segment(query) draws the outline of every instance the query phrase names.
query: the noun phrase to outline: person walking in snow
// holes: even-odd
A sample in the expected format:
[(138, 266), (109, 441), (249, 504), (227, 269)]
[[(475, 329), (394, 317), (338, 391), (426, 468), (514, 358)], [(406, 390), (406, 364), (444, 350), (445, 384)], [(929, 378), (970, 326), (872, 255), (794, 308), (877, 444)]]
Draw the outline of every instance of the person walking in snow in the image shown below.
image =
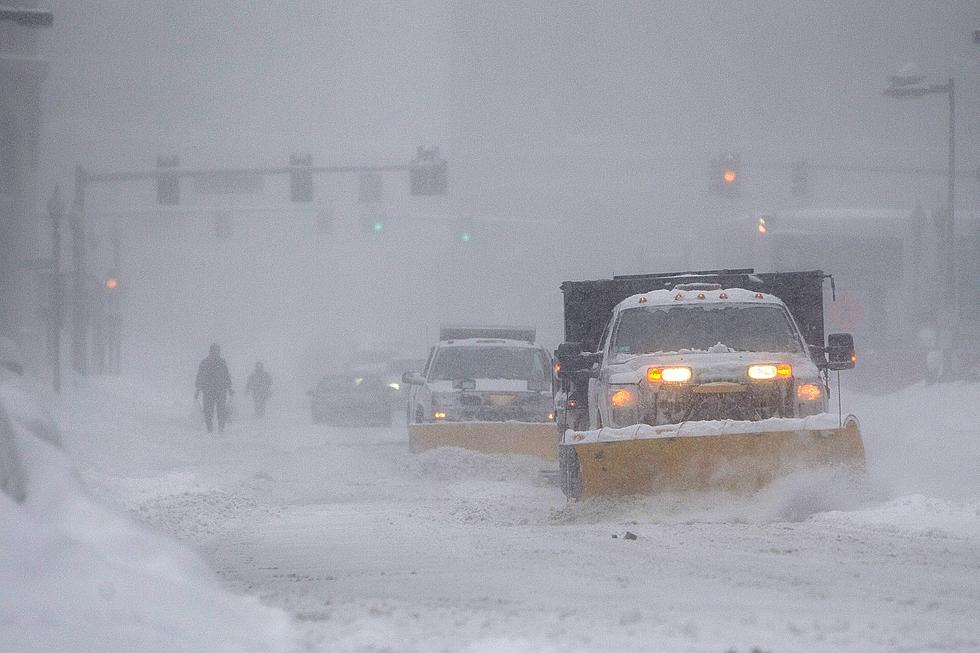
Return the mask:
[(206, 428), (208, 433), (212, 432), (215, 413), (217, 414), (219, 432), (223, 432), (227, 416), (227, 395), (234, 395), (230, 375), (225, 361), (220, 355), (220, 346), (215, 343), (210, 346), (209, 355), (201, 361), (196, 378), (196, 385), (195, 400), (203, 394), (203, 409)]
[(264, 368), (262, 362), (256, 362), (254, 370), (247, 379), (245, 390), (246, 394), (250, 394), (253, 398), (256, 417), (264, 417), (266, 404), (271, 394), (272, 377)]

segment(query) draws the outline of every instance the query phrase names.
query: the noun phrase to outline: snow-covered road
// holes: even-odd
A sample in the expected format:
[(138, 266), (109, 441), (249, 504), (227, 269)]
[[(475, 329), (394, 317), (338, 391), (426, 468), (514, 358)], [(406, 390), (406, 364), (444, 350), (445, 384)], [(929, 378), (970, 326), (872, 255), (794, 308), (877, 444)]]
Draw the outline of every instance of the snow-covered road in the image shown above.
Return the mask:
[[(299, 406), (283, 407), (265, 423), (243, 418), (221, 438), (204, 437), (186, 406), (148, 393), (122, 400), (122, 387), (105, 383), (97, 392), (79, 392), (68, 428), (68, 444), (93, 492), (152, 526), (196, 547), (232, 590), (255, 595), (294, 614), (307, 650), (352, 651), (520, 650), (685, 651), (980, 651), (980, 502), (973, 479), (954, 484), (965, 492), (941, 493), (934, 469), (928, 497), (915, 492), (914, 473), (892, 483), (903, 460), (892, 453), (898, 442), (914, 454), (917, 447), (890, 434), (866, 433), (873, 478), (869, 487), (858, 488), (825, 473), (786, 479), (753, 496), (699, 495), (568, 502), (537, 472), (547, 464), (531, 458), (483, 455), (454, 449), (408, 454), (403, 424), (389, 429), (312, 427)], [(976, 422), (960, 424), (965, 450), (948, 457), (953, 468), (963, 467), (962, 456), (976, 454), (977, 427)], [(864, 409), (876, 416), (891, 398), (864, 398)], [(889, 420), (869, 419), (867, 429), (882, 428)], [(933, 467), (941, 466), (942, 454), (933, 452)]]

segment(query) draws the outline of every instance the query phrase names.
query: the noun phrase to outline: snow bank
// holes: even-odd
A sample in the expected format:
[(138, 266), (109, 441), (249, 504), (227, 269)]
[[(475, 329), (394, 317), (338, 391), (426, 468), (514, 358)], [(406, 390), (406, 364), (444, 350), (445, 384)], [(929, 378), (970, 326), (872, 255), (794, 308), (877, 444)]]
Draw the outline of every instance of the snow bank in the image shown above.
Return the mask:
[(47, 440), (36, 437), (24, 428), (17, 428), (17, 443), (27, 480), (27, 498), (21, 504), (0, 493), (0, 607), (0, 640), (5, 651), (282, 651), (290, 647), (293, 626), (284, 612), (262, 606), (257, 599), (237, 596), (224, 591), (208, 567), (190, 550), (145, 530), (100, 506), (85, 494), (63, 451)]
[(895, 393), (878, 396), (845, 391), (844, 398), (847, 407), (860, 418), (867, 455), (869, 473), (875, 481), (888, 487), (892, 496), (921, 494), (929, 497), (959, 500), (980, 500), (980, 473), (976, 472), (980, 454), (980, 383), (957, 382), (932, 385), (916, 384)]
[(930, 498), (919, 495), (910, 495), (895, 499), (873, 507), (847, 512), (832, 511), (816, 516), (816, 521), (842, 523), (861, 529), (868, 528), (908, 536), (922, 535), (960, 537), (980, 541), (980, 501), (961, 502)]

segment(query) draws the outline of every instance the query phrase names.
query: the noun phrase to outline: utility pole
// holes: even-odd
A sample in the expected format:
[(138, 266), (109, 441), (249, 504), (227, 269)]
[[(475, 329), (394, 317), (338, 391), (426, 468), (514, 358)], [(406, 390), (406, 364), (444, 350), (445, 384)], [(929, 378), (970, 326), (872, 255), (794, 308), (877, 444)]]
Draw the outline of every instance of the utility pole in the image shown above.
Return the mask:
[(63, 283), (61, 271), (61, 225), (63, 218), (64, 207), (58, 186), (56, 186), (47, 206), (52, 225), (52, 311), (53, 317), (51, 346), (53, 358), (53, 389), (60, 394), (61, 384), (61, 335), (63, 324)]
[(77, 374), (87, 375), (88, 351), (87, 343), (88, 335), (88, 296), (86, 278), (86, 239), (84, 218), (85, 188), (87, 181), (87, 173), (81, 165), (75, 168), (75, 192), (72, 209), (71, 221), (73, 269), (72, 344), (72, 365)]

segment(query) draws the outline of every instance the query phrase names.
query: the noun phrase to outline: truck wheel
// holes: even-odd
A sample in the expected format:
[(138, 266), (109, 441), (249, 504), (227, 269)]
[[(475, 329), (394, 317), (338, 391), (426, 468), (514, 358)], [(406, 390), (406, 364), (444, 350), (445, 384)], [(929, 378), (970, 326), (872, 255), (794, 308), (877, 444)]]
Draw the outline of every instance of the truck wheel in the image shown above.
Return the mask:
[(580, 466), (574, 446), (559, 446), (559, 475), (562, 492), (569, 499), (578, 500), (581, 495), (581, 483)]

